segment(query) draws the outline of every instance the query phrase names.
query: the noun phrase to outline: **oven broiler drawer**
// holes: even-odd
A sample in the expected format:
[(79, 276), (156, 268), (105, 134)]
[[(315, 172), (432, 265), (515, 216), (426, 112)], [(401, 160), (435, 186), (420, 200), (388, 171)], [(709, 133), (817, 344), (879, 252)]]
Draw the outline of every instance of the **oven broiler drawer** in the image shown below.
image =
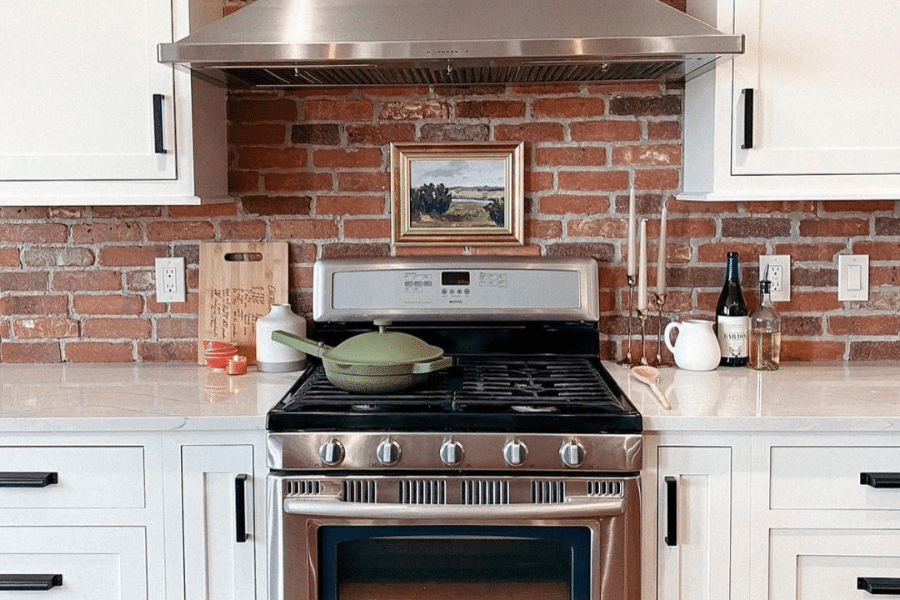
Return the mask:
[[(322, 503), (329, 502), (346, 504), (435, 505), (467, 505), (471, 506), (571, 504), (582, 501), (596, 507), (604, 500), (607, 508), (621, 514), (626, 488), (635, 477), (620, 478), (616, 477), (557, 478), (436, 476), (432, 477), (354, 477), (326, 478), (314, 476), (305, 477), (288, 476), (279, 479), (285, 512), (302, 512), (296, 508), (310, 501)], [(357, 514), (363, 514), (364, 510), (347, 508)]]

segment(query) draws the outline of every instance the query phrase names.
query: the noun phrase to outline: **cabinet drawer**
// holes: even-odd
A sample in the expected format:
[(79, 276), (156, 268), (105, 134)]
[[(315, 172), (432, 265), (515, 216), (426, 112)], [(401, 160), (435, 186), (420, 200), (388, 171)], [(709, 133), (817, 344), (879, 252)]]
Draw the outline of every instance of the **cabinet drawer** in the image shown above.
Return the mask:
[(61, 600), (145, 600), (147, 596), (146, 538), (144, 528), (138, 527), (0, 527), (0, 585), (9, 581), (11, 575), (56, 576), (58, 584), (46, 591), (12, 590), (0, 590), (2, 600), (37, 600), (46, 596)]
[[(145, 506), (144, 455), (142, 446), (129, 447), (0, 447), (0, 471), (6, 481), (0, 489), (0, 508), (54, 508), (141, 508)], [(56, 481), (41, 487), (19, 487), (23, 482), (15, 480), (26, 473), (55, 474), (48, 478)]]
[(900, 473), (900, 448), (894, 447), (772, 447), (770, 457), (770, 508), (775, 509), (819, 509), (900, 510), (900, 489), (882, 489), (860, 484), (860, 473)]
[(873, 598), (870, 593), (857, 589), (859, 578), (887, 580), (887, 585), (900, 587), (900, 530), (776, 530), (771, 531), (769, 600), (839, 600)]

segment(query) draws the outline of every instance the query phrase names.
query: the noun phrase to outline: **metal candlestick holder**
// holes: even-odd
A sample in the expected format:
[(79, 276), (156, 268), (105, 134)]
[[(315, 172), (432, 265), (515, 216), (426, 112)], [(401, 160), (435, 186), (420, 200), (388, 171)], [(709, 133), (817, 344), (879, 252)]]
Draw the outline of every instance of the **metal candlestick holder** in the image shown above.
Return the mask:
[(663, 310), (666, 300), (666, 293), (661, 294), (654, 294), (654, 299), (657, 309), (658, 320), (657, 337), (656, 366), (668, 366), (663, 364), (661, 356), (663, 321), (662, 316)]
[(619, 364), (630, 366), (633, 366), (632, 349), (632, 321), (634, 306), (634, 289), (636, 285), (636, 277), (633, 275), (627, 275), (627, 283), (629, 290), (627, 322), (628, 331), (626, 356)]
[(645, 338), (645, 327), (649, 314), (649, 310), (642, 311), (638, 308), (637, 313), (641, 328), (641, 358), (640, 362), (643, 366), (649, 364), (646, 357)]

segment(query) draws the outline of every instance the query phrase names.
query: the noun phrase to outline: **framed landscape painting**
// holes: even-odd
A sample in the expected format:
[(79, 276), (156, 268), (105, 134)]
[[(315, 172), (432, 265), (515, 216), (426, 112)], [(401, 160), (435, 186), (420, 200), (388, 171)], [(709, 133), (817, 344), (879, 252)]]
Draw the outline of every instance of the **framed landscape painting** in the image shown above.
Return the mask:
[(392, 244), (397, 245), (453, 245), (524, 244), (523, 143), (484, 143), (391, 143), (392, 220)]

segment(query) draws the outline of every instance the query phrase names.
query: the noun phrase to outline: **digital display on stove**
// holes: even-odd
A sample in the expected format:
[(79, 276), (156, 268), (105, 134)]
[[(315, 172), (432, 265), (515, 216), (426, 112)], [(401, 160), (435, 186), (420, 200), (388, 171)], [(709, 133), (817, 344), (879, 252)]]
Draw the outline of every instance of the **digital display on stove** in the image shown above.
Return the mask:
[(470, 285), (470, 273), (467, 271), (443, 271), (441, 274), (441, 281), (442, 285), (447, 285), (466, 286)]

